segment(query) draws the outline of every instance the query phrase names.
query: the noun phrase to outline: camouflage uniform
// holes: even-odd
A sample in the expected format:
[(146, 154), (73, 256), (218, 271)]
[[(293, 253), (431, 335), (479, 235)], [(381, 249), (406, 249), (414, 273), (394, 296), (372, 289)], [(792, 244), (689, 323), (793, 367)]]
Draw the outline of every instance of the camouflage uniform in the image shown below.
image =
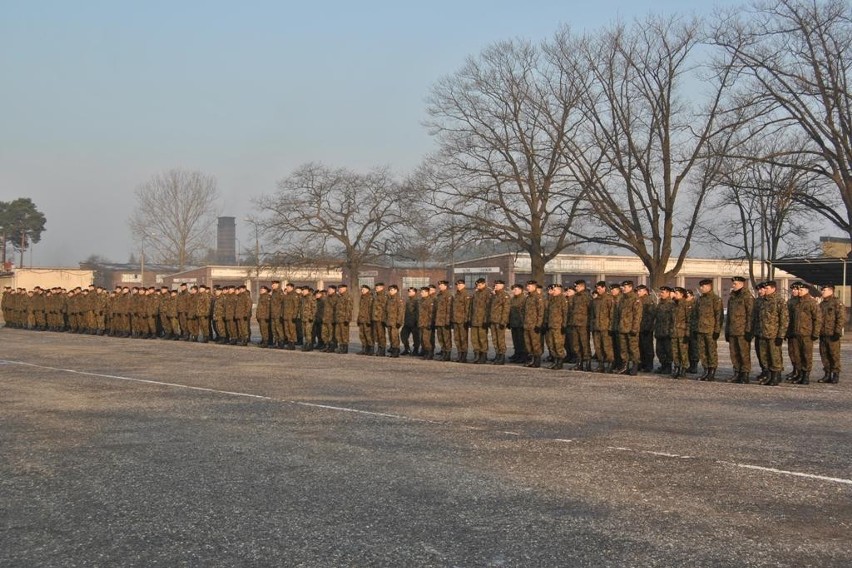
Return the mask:
[(475, 290), (470, 302), (470, 336), (473, 352), (473, 363), (478, 364), (486, 363), (489, 347), (488, 341), (489, 317), (489, 305), (492, 294), (491, 290), (486, 286)]
[(544, 317), (544, 303), (542, 297), (535, 291), (533, 291), (526, 296), (523, 309), (524, 325), (524, 341), (526, 348), (526, 352), (533, 358), (526, 366), (536, 367), (540, 367), (541, 363), (542, 348), (541, 339), (541, 333)]
[(595, 351), (598, 361), (598, 372), (609, 372), (614, 359), (613, 344), (611, 332), (615, 310), (615, 299), (606, 291), (593, 299), (591, 311), (592, 320), (592, 333), (595, 345)]
[(548, 349), (554, 360), (550, 368), (555, 369), (562, 369), (566, 354), (564, 332), (568, 307), (566, 299), (558, 287), (559, 293), (552, 294), (547, 304), (544, 322), (546, 329), (546, 342)]
[(673, 314), (675, 307), (674, 301), (670, 298), (665, 300), (661, 299), (657, 305), (655, 310), (654, 327), (654, 335), (656, 342), (655, 350), (660, 366), (657, 372), (661, 374), (671, 373), (672, 369), (672, 351), (673, 347), (672, 342), (671, 330)]
[(235, 296), (235, 309), (234, 314), (238, 332), (238, 336), (242, 345), (247, 345), (250, 340), (251, 333), (250, 328), (250, 320), (252, 313), (252, 306), (253, 304), (251, 295), (248, 290), (243, 289)]
[(619, 349), (626, 367), (621, 370), (630, 374), (636, 374), (639, 360), (639, 343), (638, 338), (642, 317), (642, 307), (641, 302), (634, 291), (622, 293), (618, 313), (618, 333)]
[(387, 336), (385, 324), (387, 297), (384, 289), (375, 291), (371, 304), (371, 320), (372, 332), (376, 347), (376, 355), (381, 356), (385, 355), (387, 343)]
[(431, 359), (434, 355), (434, 346), (431, 340), (431, 332), (434, 325), (434, 317), (433, 319), (435, 298), (427, 293), (424, 297), (422, 293), (418, 307), (418, 326), (420, 330), (421, 345), (422, 355), (424, 359)]
[(577, 370), (582, 368), (590, 372), (592, 355), (590, 341), (590, 316), (592, 301), (591, 295), (586, 289), (574, 295), (570, 303), (567, 320), (568, 334), (573, 353), (577, 359)]
[(821, 310), (815, 299), (808, 292), (804, 295), (799, 297), (794, 309), (795, 311), (794, 324), (790, 329), (793, 338), (787, 340), (793, 343), (793, 350), (797, 352), (797, 357), (799, 364), (799, 375), (791, 378), (791, 382), (797, 382), (801, 384), (808, 384), (812, 368), (814, 343), (819, 338), (822, 327), (822, 315)]
[(673, 301), (674, 306), (671, 315), (671, 324), (670, 333), (672, 348), (672, 358), (673, 366), (672, 375), (676, 378), (680, 378), (684, 377), (690, 363), (689, 358), (689, 344), (691, 332), (690, 319), (691, 307), (685, 298)]
[(511, 331), (514, 354), (510, 360), (513, 362), (526, 362), (528, 355), (525, 344), (524, 335), (524, 317), (523, 310), (525, 303), (525, 294), (513, 294), (509, 301), (509, 318), (508, 323)]
[(639, 335), (639, 350), (640, 356), (639, 371), (653, 372), (654, 354), (654, 337), (655, 327), (656, 305), (649, 293), (639, 296), (642, 308)]
[(272, 307), (272, 301), (273, 295), (262, 288), (258, 297), (255, 315), (258, 324), (261, 337), (259, 346), (265, 348), (272, 345), (272, 327), (271, 323)]
[(507, 347), (505, 330), (509, 323), (510, 315), (510, 298), (507, 292), (502, 290), (495, 290), (490, 301), (488, 320), (490, 324), (491, 335), (495, 350), (495, 355), (494, 364), (503, 364), (505, 361), (505, 355)]
[(453, 298), (449, 290), (440, 290), (437, 294), (435, 304), (436, 308), (434, 322), (437, 332), (437, 337), (441, 350), (442, 359), (446, 361), (450, 360), (452, 345), (452, 316)]
[(372, 303), (373, 297), (371, 293), (367, 292), (360, 295), (359, 308), (356, 322), (358, 327), (359, 336), (359, 340), (362, 346), (362, 351), (358, 354), (368, 355), (372, 355), (375, 341), (374, 338), (372, 320)]
[(733, 382), (747, 382), (751, 371), (750, 342), (753, 336), (753, 321), (754, 299), (746, 288), (731, 292), (728, 302), (727, 318), (725, 324), (725, 339), (729, 344), (730, 355), (734, 372)]
[(467, 361), (468, 345), (468, 331), (470, 323), (471, 297), (465, 289), (457, 290), (453, 297), (452, 308), (452, 315), (451, 319), (455, 344), (458, 354), (457, 361), (463, 363)]
[(393, 294), (389, 293), (387, 299), (385, 310), (385, 325), (389, 335), (390, 351), (389, 355), (395, 358), (399, 356), (400, 348), (400, 335), (399, 333), (405, 318), (405, 304), (398, 291)]
[(284, 292), (276, 282), (270, 293), (270, 319), (272, 342), (273, 346), (283, 347), (285, 342), (285, 336), (283, 319), (284, 303)]
[(715, 377), (715, 371), (718, 366), (718, 347), (717, 343), (722, 329), (723, 309), (721, 298), (711, 290), (703, 294), (694, 302), (693, 312), (694, 324), (698, 342), (699, 358), (705, 373), (699, 379), (712, 381)]
[(783, 368), (783, 359), (782, 350), (783, 340), (786, 334), (788, 325), (788, 312), (784, 300), (773, 292), (766, 294), (761, 302), (756, 303), (754, 312), (753, 329), (755, 337), (760, 338), (759, 345), (761, 357), (766, 364), (769, 374), (759, 383), (769, 385), (777, 385), (780, 381), (780, 375)]
[(825, 375), (819, 382), (838, 383), (841, 369), (840, 344), (846, 321), (846, 309), (834, 295), (824, 298), (820, 304), (820, 308), (822, 319), (822, 326), (820, 332), (820, 355)]
[(352, 298), (347, 290), (338, 291), (334, 314), (334, 339), (338, 346), (338, 353), (348, 353), (348, 349), (350, 333), (350, 326), (352, 318), (353, 308)]
[(300, 303), (300, 318), (303, 328), (303, 340), (302, 351), (311, 351), (314, 346), (313, 338), (314, 332), (314, 327), (318, 306), (314, 294), (307, 288), (307, 293), (303, 292), (303, 296)]

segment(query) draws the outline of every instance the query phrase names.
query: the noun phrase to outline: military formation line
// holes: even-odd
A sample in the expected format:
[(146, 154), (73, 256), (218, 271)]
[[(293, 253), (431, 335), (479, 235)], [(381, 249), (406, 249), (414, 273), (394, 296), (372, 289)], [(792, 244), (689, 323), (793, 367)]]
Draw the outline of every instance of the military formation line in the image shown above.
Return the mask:
[[(346, 284), (319, 290), (275, 282), (260, 288), (256, 307), (246, 286), (159, 288), (116, 287), (114, 291), (92, 286), (84, 289), (4, 289), (1, 307), (6, 326), (13, 328), (138, 338), (208, 342), (243, 346), (251, 344), (251, 320), (253, 313), (260, 330), (261, 347), (348, 354), (351, 323), (357, 324), (362, 355), (397, 357), (401, 355), (464, 363), (483, 364), (519, 363), (532, 368), (541, 367), (546, 346), (548, 368), (561, 371), (568, 363), (572, 370), (633, 375), (649, 372), (680, 379), (704, 369), (698, 380), (716, 381), (719, 338), (728, 342), (733, 369), (729, 383), (750, 383), (753, 347), (759, 367), (758, 384), (773, 386), (783, 381), (809, 385), (813, 364), (814, 345), (817, 341), (824, 373), (819, 382), (838, 383), (841, 370), (840, 348), (847, 312), (834, 295), (834, 286), (822, 286), (819, 302), (805, 283), (793, 283), (788, 301), (782, 297), (773, 281), (759, 283), (756, 298), (746, 287), (744, 277), (732, 277), (726, 317), (720, 296), (713, 291), (712, 279), (700, 281), (698, 296), (685, 288), (661, 286), (655, 300), (647, 287), (628, 281), (617, 283), (598, 282), (591, 291), (582, 279), (569, 286), (551, 285), (546, 290), (534, 280), (509, 287), (499, 280), (489, 287), (484, 279), (477, 280), (472, 294), (460, 279), (452, 292), (447, 281), (417, 289), (408, 288), (404, 297), (397, 285), (361, 286), (357, 314)], [(784, 378), (783, 342), (793, 368)], [(514, 354), (507, 359), (507, 333), (511, 334)]]

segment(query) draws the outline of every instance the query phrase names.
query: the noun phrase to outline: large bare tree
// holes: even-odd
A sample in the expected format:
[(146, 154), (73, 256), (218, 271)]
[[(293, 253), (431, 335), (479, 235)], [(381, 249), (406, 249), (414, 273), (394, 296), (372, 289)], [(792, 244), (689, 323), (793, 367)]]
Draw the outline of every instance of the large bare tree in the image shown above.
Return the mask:
[(135, 190), (137, 203), (130, 220), (130, 226), (134, 237), (144, 241), (143, 246), (150, 246), (159, 262), (176, 265), (182, 269), (193, 261), (197, 255), (205, 253), (209, 245), (217, 215), (218, 190), (215, 177), (196, 171), (173, 169), (154, 176)]
[(738, 112), (723, 110), (731, 79), (729, 66), (723, 61), (711, 61), (703, 47), (703, 29), (700, 20), (652, 17), (629, 25), (617, 25), (579, 40), (562, 33), (549, 49), (557, 53), (566, 73), (582, 78), (585, 84), (581, 103), (586, 121), (583, 136), (588, 148), (573, 148), (577, 175), (588, 191), (587, 212), (592, 221), (582, 236), (595, 243), (623, 249), (637, 255), (649, 272), (650, 284), (657, 286), (678, 273), (691, 247), (693, 237), (710, 186), (708, 160), (715, 160), (716, 149), (725, 147), (731, 122), (741, 119)]
[[(364, 264), (375, 260), (387, 252), (390, 238), (406, 223), (399, 183), (387, 168), (378, 168), (366, 173), (355, 172), (345, 168), (334, 168), (318, 163), (308, 163), (299, 167), (288, 176), (278, 182), (278, 190), (272, 195), (263, 196), (256, 201), (259, 217), (258, 222), (268, 242), (275, 242), (285, 256), (318, 259), (335, 259), (347, 269), (350, 277), (349, 285), (354, 291), (358, 286), (358, 273)], [(358, 294), (353, 294), (353, 299), (357, 301)]]
[(566, 163), (571, 155), (566, 149), (578, 131), (582, 116), (578, 107), (580, 80), (560, 67), (540, 46), (519, 40), (501, 42), (487, 48), (476, 57), (470, 57), (460, 70), (442, 79), (434, 85), (428, 98), (428, 127), (438, 143), (438, 150), (427, 158), (416, 177), (416, 182), (430, 198), (430, 205), (437, 214), (449, 220), (448, 226), (467, 239), (505, 243), (530, 254), (533, 278), (542, 279), (546, 263), (571, 244), (570, 230), (574, 228), (583, 191)]
[[(803, 204), (804, 200), (815, 197), (819, 198), (823, 189), (818, 176), (803, 167), (791, 168), (762, 160), (765, 154), (785, 154), (791, 157), (798, 156), (796, 163), (802, 166), (805, 160), (810, 159), (807, 153), (801, 152), (802, 140), (789, 136), (781, 138), (752, 137), (738, 150), (743, 156), (736, 158), (726, 156), (721, 167), (714, 169), (715, 182), (718, 190), (707, 204), (714, 215), (705, 219), (698, 234), (734, 258), (743, 259), (747, 262), (752, 283), (756, 285), (758, 278), (774, 278), (774, 266), (771, 262), (786, 254), (806, 252), (809, 248), (809, 223), (816, 214)], [(770, 261), (767, 268), (763, 261)]]
[(780, 133), (793, 126), (808, 139), (804, 152), (817, 159), (800, 160), (798, 153), (767, 153), (762, 157), (765, 162), (816, 173), (830, 182), (836, 190), (830, 194), (805, 195), (803, 202), (852, 237), (852, 89), (849, 84), (852, 67), (852, 5), (844, 0), (762, 0), (754, 2), (747, 8), (721, 19), (714, 40), (730, 54), (741, 77), (739, 85), (741, 92), (752, 98), (761, 111), (759, 118), (767, 131)]

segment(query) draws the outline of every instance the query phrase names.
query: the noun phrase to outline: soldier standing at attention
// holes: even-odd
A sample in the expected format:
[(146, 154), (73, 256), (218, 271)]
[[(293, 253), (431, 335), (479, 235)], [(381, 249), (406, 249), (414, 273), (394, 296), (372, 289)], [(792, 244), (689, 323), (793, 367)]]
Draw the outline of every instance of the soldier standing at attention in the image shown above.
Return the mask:
[(568, 331), (569, 341), (577, 361), (574, 370), (580, 370), (591, 371), (591, 364), (592, 354), (590, 342), (590, 321), (592, 301), (592, 297), (587, 288), (586, 281), (581, 279), (574, 282), (575, 293), (571, 302), (566, 323)]
[(420, 330), (420, 336), (422, 344), (421, 355), (422, 359), (427, 360), (431, 360), (434, 356), (434, 347), (431, 337), (431, 332), (434, 327), (434, 309), (435, 297), (431, 295), (429, 287), (422, 287), (420, 290), (420, 301), (418, 307), (418, 326)]
[(544, 319), (544, 303), (542, 297), (537, 291), (538, 283), (533, 280), (529, 280), (526, 287), (527, 293), (524, 303), (523, 313), (524, 319), (524, 344), (529, 355), (529, 360), (525, 366), (535, 368), (540, 368), (542, 355), (541, 333)]
[(453, 297), (451, 322), (452, 324), (456, 348), (458, 352), (457, 362), (462, 363), (467, 363), (468, 343), (468, 331), (470, 327), (470, 320), (471, 298), (465, 288), (465, 282), (462, 278), (456, 281), (456, 292)]
[(753, 336), (752, 332), (754, 301), (752, 296), (745, 287), (745, 277), (736, 276), (732, 279), (732, 289), (728, 300), (727, 315), (725, 326), (725, 339), (728, 343), (734, 374), (727, 382), (748, 384), (751, 369), (750, 344)]
[(780, 383), (783, 364), (782, 345), (788, 329), (788, 312), (784, 301), (776, 292), (776, 284), (773, 280), (764, 283), (765, 290), (763, 299), (755, 309), (753, 327), (755, 337), (760, 338), (759, 346), (761, 351), (761, 356), (767, 365), (768, 375), (759, 381), (760, 385), (774, 386)]
[(248, 345), (251, 336), (250, 321), (252, 313), (253, 302), (250, 291), (244, 285), (239, 287), (237, 297), (237, 301), (235, 311), (235, 315), (237, 322), (237, 326), (241, 345), (244, 346)]
[(215, 337), (216, 343), (223, 344), (228, 342), (227, 329), (225, 315), (225, 307), (223, 297), (223, 291), (221, 287), (215, 286), (213, 294), (213, 317)]
[(289, 281), (285, 286), (282, 301), (282, 308), (281, 312), (283, 332), (283, 339), (286, 350), (295, 350), (295, 344), (297, 340), (296, 322), (298, 315), (300, 297), (296, 294), (294, 285)]
[(306, 286), (302, 288), (302, 298), (300, 304), (300, 309), (301, 323), (303, 327), (302, 335), (303, 339), (302, 352), (310, 352), (313, 348), (313, 335), (314, 323), (316, 315), (317, 307), (314, 291), (309, 287)]
[(470, 330), (471, 342), (473, 350), (473, 364), (483, 364), (487, 362), (487, 356), (489, 348), (488, 341), (489, 317), (489, 304), (492, 294), (488, 288), (484, 278), (478, 278), (475, 283), (475, 290), (471, 299), (470, 318)]
[(526, 364), (528, 358), (528, 354), (524, 340), (524, 320), (523, 309), (525, 301), (524, 290), (523, 286), (517, 283), (512, 285), (511, 296), (509, 303), (509, 325), (511, 332), (514, 353), (509, 362)]
[(846, 309), (837, 299), (834, 294), (835, 290), (834, 285), (824, 285), (821, 292), (822, 300), (819, 306), (822, 318), (822, 324), (819, 343), (821, 360), (824, 370), (824, 376), (817, 382), (824, 383), (837, 384), (839, 380), (839, 374), (841, 370), (840, 347), (841, 339), (846, 323)]
[(793, 382), (797, 381), (800, 373), (801, 365), (799, 354), (801, 349), (797, 348), (797, 342), (795, 334), (797, 309), (800, 300), (799, 296), (802, 289), (802, 283), (797, 281), (791, 284), (790, 297), (787, 302), (788, 318), (789, 324), (787, 330), (788, 354), (792, 367), (792, 371), (784, 377), (786, 382)]
[(672, 374), (672, 353), (671, 322), (673, 315), (674, 303), (671, 297), (673, 290), (670, 286), (661, 286), (659, 290), (659, 301), (656, 307), (654, 322), (654, 335), (656, 342), (656, 355), (661, 365), (654, 372), (658, 374)]
[(796, 323), (792, 330), (792, 338), (788, 341), (792, 342), (794, 351), (796, 351), (799, 364), (799, 375), (788, 379), (788, 382), (805, 385), (809, 384), (812, 367), (814, 343), (819, 337), (822, 326), (822, 313), (808, 286), (803, 283), (799, 286), (798, 301), (795, 306), (795, 317), (791, 320)]
[(258, 345), (262, 348), (268, 348), (272, 343), (271, 314), (271, 301), (272, 297), (270, 290), (267, 286), (261, 286), (258, 298), (256, 312), (256, 318), (259, 328), (261, 339)]
[(337, 347), (334, 341), (334, 320), (337, 301), (337, 286), (333, 285), (329, 285), (326, 290), (326, 296), (323, 303), (322, 334), (322, 341), (324, 345), (323, 352), (330, 353), (335, 352)]
[(374, 347), (374, 340), (372, 320), (372, 301), (373, 299), (370, 286), (363, 284), (360, 289), (359, 309), (356, 322), (358, 327), (359, 338), (362, 348), (358, 355), (372, 355)]
[(409, 287), (407, 291), (407, 297), (405, 301), (405, 315), (403, 325), (401, 332), (401, 339), (403, 347), (402, 355), (411, 355), (415, 356), (420, 354), (421, 344), (420, 332), (418, 323), (419, 311), (419, 300), (417, 288)]
[(434, 323), (437, 331), (437, 336), (441, 349), (440, 353), (442, 361), (450, 361), (452, 348), (452, 333), (451, 328), (452, 324), (453, 298), (448, 289), (449, 285), (447, 281), (443, 280), (438, 283), (438, 292), (436, 296), (436, 307)]
[(695, 297), (692, 290), (686, 290), (685, 300), (689, 307), (690, 334), (689, 349), (689, 367), (687, 370), (687, 374), (697, 374), (697, 368), (700, 358), (698, 347), (696, 320), (694, 311)]
[(400, 332), (405, 316), (405, 304), (399, 294), (399, 290), (396, 284), (389, 285), (385, 313), (386, 313), (385, 326), (388, 331), (390, 348), (389, 356), (393, 358), (398, 358), (400, 354)]
[(674, 306), (672, 310), (670, 334), (672, 346), (672, 358), (673, 362), (672, 377), (676, 379), (684, 378), (689, 364), (689, 344), (691, 332), (689, 316), (691, 309), (686, 300), (686, 289), (677, 286), (674, 290)]
[(546, 306), (546, 312), (545, 319), (547, 323), (546, 340), (548, 348), (553, 357), (553, 362), (549, 367), (550, 369), (559, 370), (563, 369), (566, 354), (564, 333), (567, 310), (567, 302), (566, 298), (563, 294), (563, 290), (561, 284), (556, 283), (551, 286), (550, 292), (550, 298)]
[(699, 281), (699, 290), (701, 294), (694, 306), (695, 327), (698, 341), (699, 355), (704, 372), (698, 380), (702, 381), (713, 381), (718, 363), (718, 341), (721, 332), (723, 320), (723, 311), (722, 300), (713, 290), (713, 282), (710, 278)]
[(177, 299), (177, 308), (180, 331), (180, 335), (182, 339), (187, 340), (189, 337), (189, 329), (187, 320), (187, 316), (189, 311), (189, 293), (186, 283), (180, 283)]
[(325, 290), (317, 290), (314, 294), (315, 304), (314, 324), (311, 334), (311, 341), (314, 349), (325, 349), (325, 345), (322, 338), (322, 333), (324, 318), (326, 294)]
[(639, 341), (638, 337), (642, 319), (642, 304), (633, 289), (633, 281), (625, 280), (622, 284), (622, 292), (619, 304), (618, 333), (619, 349), (623, 358), (622, 365), (626, 362), (626, 367), (622, 366), (619, 372), (634, 376), (638, 373), (639, 353)]
[(386, 352), (387, 339), (386, 324), (385, 325), (387, 296), (384, 290), (384, 283), (380, 282), (375, 284), (375, 291), (372, 302), (371, 317), (371, 322), (373, 337), (376, 347), (375, 356), (385, 356)]
[(272, 341), (272, 346), (282, 349), (285, 345), (285, 339), (283, 320), (284, 293), (281, 287), (280, 281), (276, 280), (271, 282), (270, 299), (270, 318)]
[(604, 281), (598, 281), (595, 287), (595, 296), (592, 300), (590, 311), (591, 321), (591, 329), (595, 347), (595, 353), (598, 363), (596, 371), (606, 373), (610, 372), (614, 354), (613, 349), (611, 332), (612, 320), (614, 309), (614, 299), (608, 292), (608, 284)]
[(640, 285), (636, 287), (636, 294), (640, 301), (642, 307), (640, 328), (639, 333), (639, 365), (638, 370), (642, 372), (653, 372), (654, 352), (654, 335), (656, 306), (652, 297), (650, 296), (648, 287), (644, 285)]
[(501, 280), (496, 280), (492, 297), (490, 303), (488, 320), (490, 324), (491, 337), (495, 348), (495, 357), (492, 363), (499, 365), (505, 364), (506, 342), (505, 330), (509, 322), (510, 314), (510, 302), (509, 297), (505, 290), (505, 282)]
[(566, 353), (566, 361), (571, 364), (575, 365), (574, 369), (582, 369), (583, 358), (578, 354), (572, 339), (571, 327), (572, 323), (573, 307), (577, 293), (575, 285), (568, 285), (563, 288), (563, 297), (565, 301), (565, 322), (564, 345)]
[[(760, 346), (761, 338), (755, 334), (754, 321), (754, 316), (752, 319), (752, 335), (754, 343), (754, 349), (761, 371), (755, 378), (758, 382), (768, 376), (769, 372), (765, 361), (763, 357), (764, 351)], [(753, 308), (753, 314), (760, 309), (761, 305), (764, 300), (766, 291), (765, 282), (760, 282), (756, 285), (757, 293), (757, 297), (755, 300)]]
[(609, 294), (613, 301), (610, 323), (610, 333), (613, 350), (613, 355), (612, 364), (610, 367), (610, 373), (621, 373), (626, 369), (625, 360), (626, 354), (622, 353), (619, 338), (619, 323), (621, 307), (621, 285), (617, 283), (609, 284)]
[(350, 327), (353, 311), (353, 304), (351, 295), (348, 292), (348, 285), (343, 283), (338, 286), (337, 302), (335, 306), (334, 317), (334, 337), (337, 344), (337, 353), (342, 354), (348, 353), (349, 340), (350, 336)]

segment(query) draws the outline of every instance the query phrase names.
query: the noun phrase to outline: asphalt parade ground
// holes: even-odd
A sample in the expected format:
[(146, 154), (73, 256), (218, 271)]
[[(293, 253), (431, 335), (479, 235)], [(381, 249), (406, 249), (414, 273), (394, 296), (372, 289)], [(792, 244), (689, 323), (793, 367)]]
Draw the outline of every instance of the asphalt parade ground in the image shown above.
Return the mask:
[[(852, 562), (852, 382), (842, 375), (840, 384), (768, 387), (550, 370), (313, 353), (0, 329), (0, 566), (849, 566)], [(725, 344), (718, 376), (727, 377)], [(844, 345), (845, 369), (850, 369), (849, 345)]]

